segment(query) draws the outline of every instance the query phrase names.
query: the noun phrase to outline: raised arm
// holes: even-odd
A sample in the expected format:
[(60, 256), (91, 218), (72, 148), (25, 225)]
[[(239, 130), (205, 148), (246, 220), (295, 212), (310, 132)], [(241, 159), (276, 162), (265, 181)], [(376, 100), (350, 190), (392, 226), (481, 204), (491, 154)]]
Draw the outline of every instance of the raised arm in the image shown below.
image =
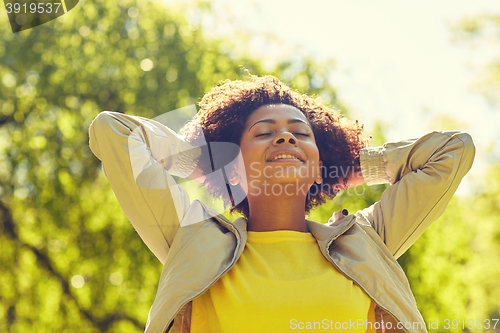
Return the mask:
[(384, 192), (380, 201), (369, 207), (357, 213), (358, 223), (369, 222), (396, 258), (400, 256), (415, 242), (431, 223), (435, 221), (444, 211), (462, 179), (471, 168), (475, 153), (475, 147), (469, 134), (461, 132), (446, 132), (434, 131), (418, 139), (387, 143), (380, 147), (362, 149), (360, 160), (364, 180), (369, 185), (387, 183), (391, 184)]
[(144, 242), (163, 264), (170, 246), (190, 203), (189, 197), (184, 189), (176, 184), (171, 175), (186, 177), (192, 174), (196, 166), (197, 157), (200, 153), (169, 128), (153, 120), (135, 116), (131, 116), (116, 112), (105, 111), (99, 114), (89, 128), (90, 147), (96, 157), (102, 161), (104, 172), (123, 210)]

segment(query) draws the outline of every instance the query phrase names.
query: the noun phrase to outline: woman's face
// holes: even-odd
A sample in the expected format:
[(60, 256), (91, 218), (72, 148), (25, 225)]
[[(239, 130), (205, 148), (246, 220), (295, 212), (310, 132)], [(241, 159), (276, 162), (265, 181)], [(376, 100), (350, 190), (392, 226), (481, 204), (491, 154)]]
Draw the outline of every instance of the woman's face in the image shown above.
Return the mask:
[(248, 195), (306, 195), (310, 187), (315, 181), (321, 184), (321, 169), (322, 163), (319, 159), (319, 153), (311, 126), (303, 113), (293, 106), (282, 104), (273, 104), (263, 106), (254, 111), (247, 120), (245, 127), (241, 136), (240, 147), (241, 152), (237, 169), (237, 178), (235, 182), (239, 183)]

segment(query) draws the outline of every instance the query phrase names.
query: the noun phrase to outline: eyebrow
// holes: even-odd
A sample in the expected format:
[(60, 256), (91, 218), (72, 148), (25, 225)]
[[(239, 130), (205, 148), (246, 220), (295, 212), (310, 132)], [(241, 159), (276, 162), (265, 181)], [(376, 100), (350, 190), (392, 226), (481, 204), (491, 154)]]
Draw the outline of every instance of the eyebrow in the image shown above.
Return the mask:
[[(249, 131), (254, 126), (259, 123), (266, 122), (264, 123), (276, 124), (276, 120), (272, 119), (264, 119), (256, 122), (247, 130)], [(310, 127), (310, 126), (308, 123), (301, 119), (295, 118), (291, 118), (293, 119), (288, 119), (288, 120), (287, 124), (291, 124), (300, 122), (305, 124)]]

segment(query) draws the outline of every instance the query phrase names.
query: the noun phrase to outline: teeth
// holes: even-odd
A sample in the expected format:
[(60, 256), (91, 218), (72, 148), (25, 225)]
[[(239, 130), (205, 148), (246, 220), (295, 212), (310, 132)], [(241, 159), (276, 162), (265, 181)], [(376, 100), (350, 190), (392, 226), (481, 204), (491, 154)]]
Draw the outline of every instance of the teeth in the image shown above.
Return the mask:
[(287, 158), (291, 158), (298, 159), (298, 158), (289, 154), (283, 154), (279, 155), (272, 159), (273, 161), (277, 159)]

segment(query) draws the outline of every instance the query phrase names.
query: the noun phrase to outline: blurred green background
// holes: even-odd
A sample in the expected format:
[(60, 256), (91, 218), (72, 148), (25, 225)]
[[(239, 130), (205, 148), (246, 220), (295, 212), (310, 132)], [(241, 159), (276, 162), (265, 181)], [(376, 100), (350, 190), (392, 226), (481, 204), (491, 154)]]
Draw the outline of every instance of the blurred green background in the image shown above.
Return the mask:
[[(210, 2), (166, 7), (159, 2), (119, 0), (82, 1), (69, 20), (66, 15), (49, 24), (14, 34), (7, 21), (0, 24), (0, 332), (142, 332), (153, 300), (162, 266), (142, 242), (122, 212), (96, 159), (88, 147), (88, 126), (101, 110), (113, 110), (151, 118), (170, 110), (195, 103), (213, 86), (223, 79), (244, 79), (243, 67), (258, 75), (272, 74), (304, 93), (319, 95), (330, 105), (349, 115), (327, 78), (336, 69), (333, 61), (317, 61), (309, 56), (302, 56), (303, 66), (295, 66), (293, 61), (285, 57), (272, 70), (264, 69), (263, 60), (234, 51), (231, 41), (209, 37), (198, 22), (185, 19), (186, 5), (192, 13), (211, 15)], [(444, 214), (399, 261), (407, 273), (420, 310), (426, 320), (500, 318), (500, 164), (492, 162), (484, 176), (487, 186), (473, 188), (469, 195), (454, 198)], [(377, 201), (385, 186), (363, 188), (363, 196), (345, 193), (314, 211), (309, 218), (324, 222), (338, 209), (346, 208), (353, 212)], [(485, 21), (500, 33), (500, 16), (482, 16), (461, 22), (455, 27), (458, 37), (465, 41), (480, 38)], [(493, 92), (500, 84), (500, 56), (483, 87)], [(380, 124), (372, 134), (372, 146), (384, 143), (384, 126)]]

